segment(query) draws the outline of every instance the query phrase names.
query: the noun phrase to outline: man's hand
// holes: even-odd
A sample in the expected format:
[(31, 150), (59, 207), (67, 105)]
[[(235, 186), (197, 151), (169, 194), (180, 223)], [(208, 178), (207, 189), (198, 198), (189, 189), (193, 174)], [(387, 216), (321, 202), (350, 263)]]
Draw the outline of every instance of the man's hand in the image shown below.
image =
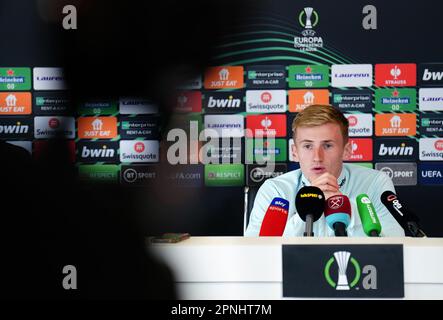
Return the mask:
[(323, 192), (326, 198), (325, 200), (326, 200), (332, 196), (342, 194), (339, 189), (339, 186), (337, 182), (337, 178), (331, 174), (327, 172), (326, 172), (311, 182), (311, 185), (320, 188)]

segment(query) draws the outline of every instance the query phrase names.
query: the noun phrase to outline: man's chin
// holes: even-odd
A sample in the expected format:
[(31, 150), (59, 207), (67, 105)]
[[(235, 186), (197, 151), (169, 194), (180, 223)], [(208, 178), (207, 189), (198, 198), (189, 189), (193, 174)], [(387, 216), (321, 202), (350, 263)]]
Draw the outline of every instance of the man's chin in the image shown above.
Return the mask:
[(322, 175), (324, 173), (317, 172), (319, 173), (315, 172), (308, 172), (310, 173), (304, 176), (308, 179), (308, 180), (310, 183)]

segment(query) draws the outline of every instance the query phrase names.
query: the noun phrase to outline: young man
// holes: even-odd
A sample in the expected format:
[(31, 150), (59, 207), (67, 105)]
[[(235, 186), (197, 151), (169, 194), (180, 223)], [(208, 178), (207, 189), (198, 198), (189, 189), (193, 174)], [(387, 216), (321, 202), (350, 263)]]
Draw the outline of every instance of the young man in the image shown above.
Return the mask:
[[(352, 209), (351, 220), (347, 230), (348, 237), (366, 237), (358, 212), (356, 202), (356, 197), (361, 194), (367, 194), (372, 202), (382, 227), (381, 236), (405, 236), (404, 231), (380, 201), (381, 194), (387, 190), (395, 192), (393, 183), (385, 173), (351, 164), (343, 164), (343, 160), (348, 160), (352, 152), (348, 137), (348, 122), (341, 112), (331, 106), (312, 105), (300, 112), (294, 120), (292, 126), (294, 144), (291, 151), (295, 159), (301, 165), (299, 169), (268, 180), (260, 187), (256, 197), (245, 236), (258, 236), (267, 208), (274, 197), (280, 197), (289, 201), (289, 214), (283, 236), (303, 236), (305, 229), (305, 223), (296, 212), (295, 203), (296, 193), (304, 186), (315, 186), (321, 189), (325, 195), (326, 199), (334, 195), (342, 194), (349, 197)], [(334, 235), (334, 231), (327, 226), (324, 215), (313, 224), (314, 236), (326, 237)]]

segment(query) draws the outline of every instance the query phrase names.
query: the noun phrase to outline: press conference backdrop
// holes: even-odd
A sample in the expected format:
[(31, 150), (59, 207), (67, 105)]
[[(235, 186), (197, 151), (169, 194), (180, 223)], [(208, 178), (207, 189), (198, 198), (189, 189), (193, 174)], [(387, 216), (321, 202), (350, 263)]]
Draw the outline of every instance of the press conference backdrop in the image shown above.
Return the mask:
[[(262, 1), (251, 5), (238, 27), (242, 31), (225, 35), (206, 71), (174, 92), (175, 112), (172, 123), (186, 130), (190, 120), (196, 121), (199, 130), (210, 129), (223, 133), (229, 144), (209, 149), (210, 163), (189, 162), (176, 166), (167, 177), (174, 184), (198, 190), (189, 198), (189, 203), (198, 203), (182, 222), (165, 220), (164, 231), (189, 232), (194, 235), (241, 235), (243, 224), (243, 186), (259, 186), (265, 179), (299, 168), (291, 156), (291, 122), (298, 112), (312, 104), (332, 104), (344, 112), (350, 123), (349, 133), (352, 149), (351, 162), (383, 171), (391, 177), (402, 200), (419, 215), (424, 230), (431, 236), (443, 236), (443, 220), (439, 203), (443, 182), (443, 46), (440, 40), (443, 28), (439, 22), (443, 5), (432, 1), (391, 2), (373, 1), (368, 8), (366, 1), (339, 1), (332, 4), (325, 1)], [(140, 97), (107, 97), (85, 102), (72, 112), (62, 69), (58, 64), (56, 43), (46, 31), (36, 9), (21, 13), (19, 23), (13, 19), (13, 12), (5, 6), (0, 23), (2, 36), (10, 40), (7, 45), (12, 50), (2, 50), (0, 64), (0, 138), (25, 148), (37, 159), (44, 152), (48, 139), (62, 136), (69, 147), (80, 178), (86, 181), (115, 183), (131, 187), (149, 182), (154, 185), (159, 176), (156, 166), (165, 161), (168, 149), (173, 143), (165, 143), (165, 138), (173, 125), (161, 128), (157, 106)], [(264, 172), (256, 162), (270, 159), (276, 163), (274, 172)], [(14, 39), (5, 33), (14, 22)], [(275, 144), (265, 138), (271, 133), (276, 135)], [(91, 76), (101, 78), (91, 70)], [(200, 141), (199, 149), (207, 142)]]

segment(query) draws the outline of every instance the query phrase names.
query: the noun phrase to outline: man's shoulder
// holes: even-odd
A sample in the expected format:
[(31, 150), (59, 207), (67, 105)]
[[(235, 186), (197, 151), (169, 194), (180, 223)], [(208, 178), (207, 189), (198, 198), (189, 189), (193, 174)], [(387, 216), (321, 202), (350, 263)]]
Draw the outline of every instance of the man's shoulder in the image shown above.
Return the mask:
[(296, 184), (301, 174), (301, 169), (296, 169), (298, 170), (293, 170), (275, 177), (267, 179), (264, 183), (273, 183), (277, 184), (286, 183)]
[(389, 189), (393, 187), (393, 183), (389, 176), (385, 173), (381, 171), (368, 168), (353, 164), (347, 163), (343, 165), (348, 172), (348, 180), (347, 186), (348, 192), (362, 192), (366, 193), (383, 188), (387, 188)]
[(294, 170), (272, 178), (267, 179), (261, 186), (260, 188), (262, 192), (267, 192), (271, 189), (280, 194), (291, 194), (297, 190), (300, 179), (301, 172), (298, 168), (298, 170)]
[(342, 164), (348, 171), (350, 176), (353, 178), (363, 177), (368, 178), (384, 177), (388, 178), (388, 176), (383, 172), (371, 168), (365, 167), (359, 165), (347, 163)]

